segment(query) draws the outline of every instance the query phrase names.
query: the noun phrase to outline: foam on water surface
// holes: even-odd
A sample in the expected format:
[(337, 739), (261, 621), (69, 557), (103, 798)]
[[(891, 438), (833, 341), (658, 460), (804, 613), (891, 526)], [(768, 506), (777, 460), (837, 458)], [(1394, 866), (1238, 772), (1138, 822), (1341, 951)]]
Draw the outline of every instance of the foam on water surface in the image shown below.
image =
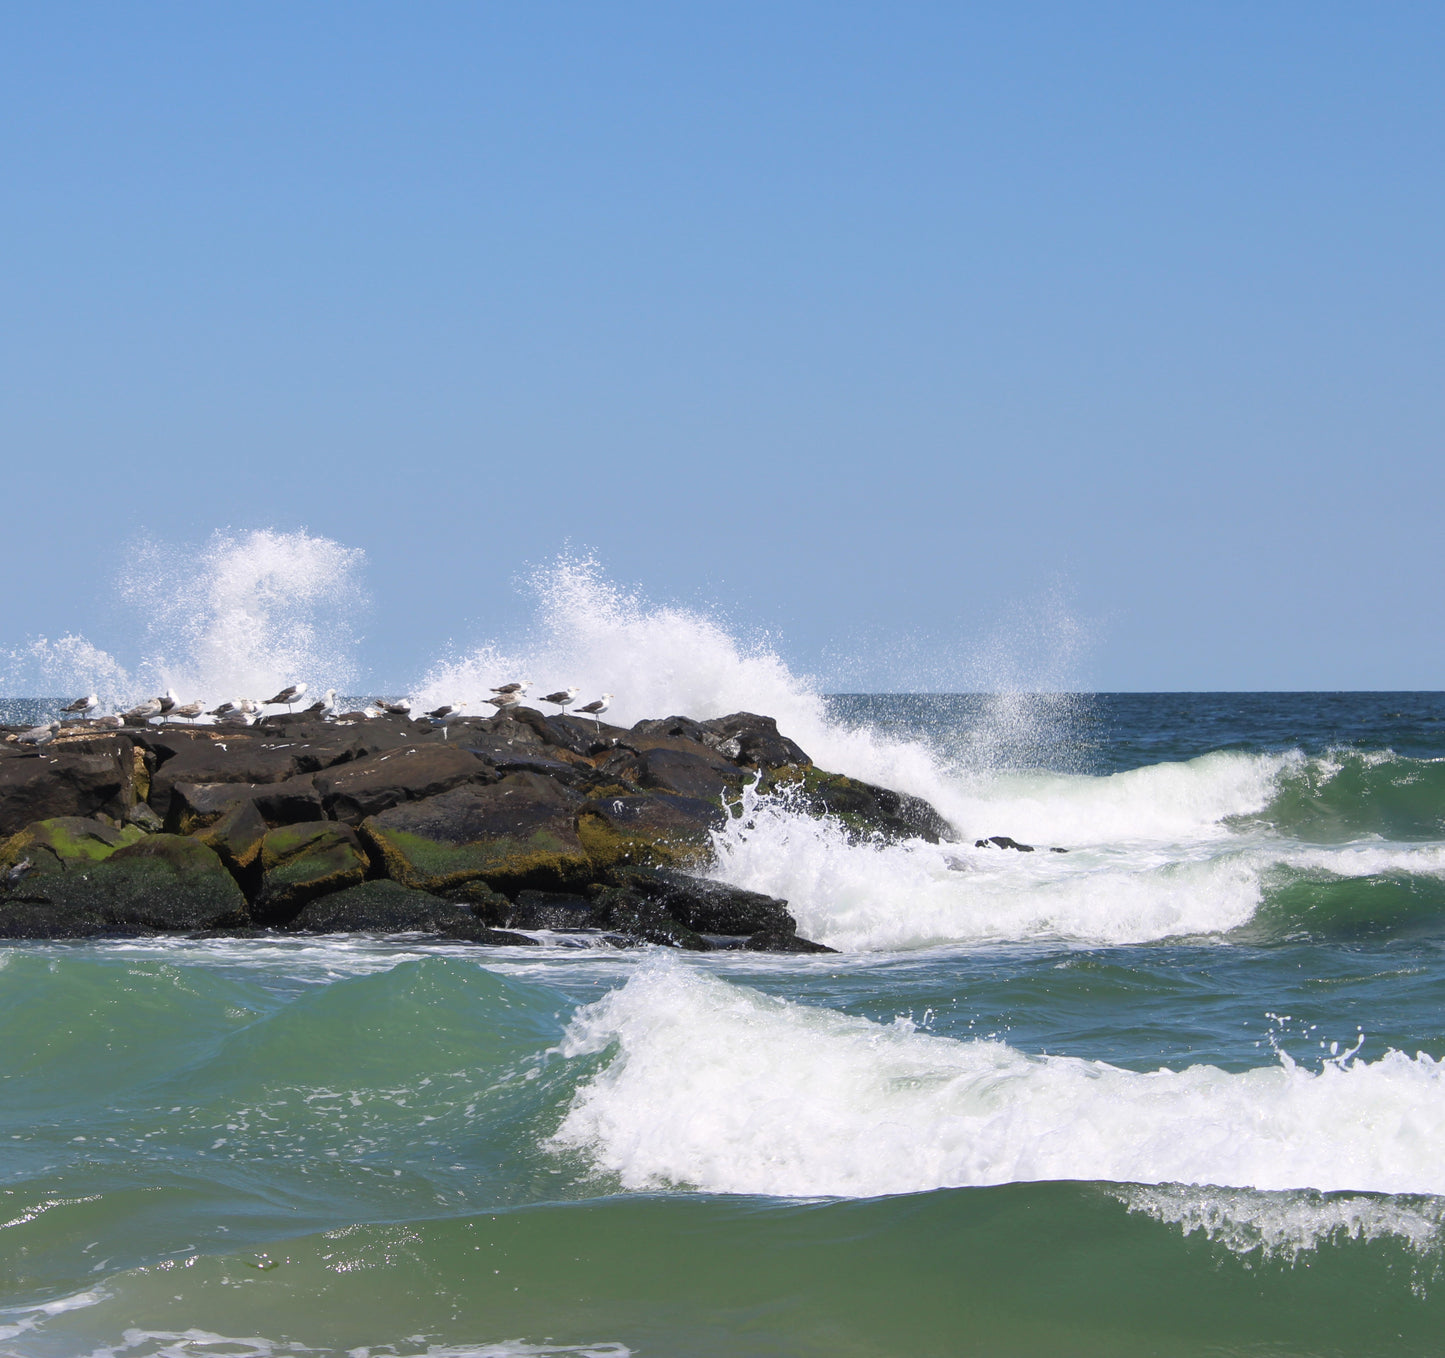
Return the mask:
[(579, 1089), (553, 1141), (557, 1148), (580, 1152), (629, 1190), (679, 1186), (724, 1193), (855, 1197), (1052, 1179), (1438, 1195), (1445, 1192), (1445, 1067), (1427, 1055), (1388, 1054), (1373, 1063), (1338, 1056), (1309, 1071), (1282, 1054), (1277, 1064), (1236, 1074), (1208, 1066), (1140, 1073), (1070, 1056), (1028, 1056), (999, 1041), (937, 1038), (903, 1020), (887, 1026), (780, 999), (660, 959), (574, 1018), (560, 1051), (569, 1058), (608, 1053), (600, 1070)]

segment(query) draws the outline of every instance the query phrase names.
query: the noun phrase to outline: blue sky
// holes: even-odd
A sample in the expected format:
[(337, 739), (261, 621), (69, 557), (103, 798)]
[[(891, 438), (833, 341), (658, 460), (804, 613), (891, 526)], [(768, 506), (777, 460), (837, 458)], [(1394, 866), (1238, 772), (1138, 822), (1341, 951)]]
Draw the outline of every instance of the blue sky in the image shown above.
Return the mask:
[(445, 646), (508, 633), (532, 607), (513, 579), (571, 545), (658, 600), (718, 606), (744, 630), (765, 629), (797, 666), (842, 687), (969, 687), (978, 653), (1018, 647), (1046, 680), (1111, 689), (1441, 687), (1445, 309), (1442, 305), (1445, 8), (1406, 4), (829, 4), (1, 5), (0, 421), (11, 500), (0, 554), (7, 581), (0, 641), (73, 629), (112, 640), (118, 617), (109, 582), (140, 536), (200, 543), (216, 528), (303, 527), (366, 550), (371, 601), (365, 655), (378, 675), (401, 673)]

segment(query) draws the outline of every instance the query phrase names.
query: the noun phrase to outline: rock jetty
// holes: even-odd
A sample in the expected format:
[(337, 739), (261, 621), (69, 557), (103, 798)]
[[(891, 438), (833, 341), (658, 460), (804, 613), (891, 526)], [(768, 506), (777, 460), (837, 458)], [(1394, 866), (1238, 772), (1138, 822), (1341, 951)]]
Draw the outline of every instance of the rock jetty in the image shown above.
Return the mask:
[(492, 717), (451, 721), (445, 730), (402, 714), (349, 723), (280, 714), (248, 727), (166, 724), (104, 729), (83, 720), (64, 726), (41, 748), (0, 742), (0, 938), (61, 939), (170, 933), (241, 937), (266, 933), (417, 932), (479, 944), (534, 943), (522, 930), (589, 931), (616, 945), (657, 944), (695, 950), (828, 951), (800, 936), (786, 902), (707, 879), (716, 831), (741, 810), (743, 788), (787, 789), (793, 805), (811, 814), (835, 816), (854, 836), (955, 840), (949, 824), (925, 801), (822, 770), (767, 717), (743, 712), (701, 723), (681, 716), (640, 722), (629, 729), (513, 704)]

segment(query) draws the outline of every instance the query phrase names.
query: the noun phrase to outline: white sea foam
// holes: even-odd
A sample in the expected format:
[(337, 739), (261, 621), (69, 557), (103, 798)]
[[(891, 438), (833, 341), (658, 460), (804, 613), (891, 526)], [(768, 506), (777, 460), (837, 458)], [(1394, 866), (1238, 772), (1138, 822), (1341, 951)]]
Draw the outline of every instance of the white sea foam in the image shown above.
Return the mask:
[(261, 699), (299, 679), (319, 693), (331, 686), (345, 692), (359, 676), (355, 658), (357, 616), (364, 599), (360, 578), (364, 552), (309, 533), (262, 530), (241, 533), (217, 533), (201, 548), (146, 542), (132, 549), (131, 562), (118, 583), (120, 597), (138, 619), (137, 642), (123, 659), (76, 635), (35, 639), (5, 653), (4, 682), (10, 695), (25, 692), (67, 696), (96, 691), (104, 708), (122, 706), (173, 687), (185, 702), (197, 697), (212, 703), (243, 696)]
[(611, 1051), (603, 1067), (578, 1090), (553, 1142), (557, 1148), (579, 1151), (630, 1190), (686, 1185), (706, 1191), (791, 1196), (868, 1196), (958, 1186), (1060, 1180), (1421, 1194), (1445, 1194), (1445, 1067), (1428, 1056), (1391, 1053), (1372, 1063), (1345, 1056), (1308, 1071), (1281, 1055), (1277, 1064), (1236, 1074), (1208, 1066), (1140, 1073), (1072, 1057), (1030, 1057), (996, 1040), (963, 1041), (927, 1035), (903, 1020), (888, 1026), (776, 999), (662, 957), (573, 1019), (560, 1051), (568, 1058)]
[(1126, 1186), (1116, 1191), (1117, 1198), (1133, 1211), (1176, 1226), (1186, 1236), (1197, 1232), (1234, 1253), (1295, 1262), (1300, 1256), (1331, 1242), (1394, 1239), (1419, 1256), (1437, 1250), (1445, 1217), (1445, 1198), (1391, 1198), (1356, 1195), (1323, 1195), (1315, 1191), (1264, 1192), (1171, 1184), (1155, 1186)]

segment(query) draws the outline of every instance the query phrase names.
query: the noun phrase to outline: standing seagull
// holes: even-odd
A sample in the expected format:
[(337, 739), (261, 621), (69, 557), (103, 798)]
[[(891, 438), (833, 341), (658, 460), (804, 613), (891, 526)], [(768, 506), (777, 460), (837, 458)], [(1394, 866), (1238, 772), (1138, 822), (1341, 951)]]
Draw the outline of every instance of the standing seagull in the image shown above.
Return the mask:
[(123, 716), (127, 724), (138, 725), (147, 725), (151, 718), (159, 714), (162, 710), (162, 701), (158, 698), (151, 698), (140, 704), (125, 711)]
[(287, 705), (289, 714), (295, 701), (299, 699), (307, 690), (307, 684), (303, 682), (284, 688), (271, 699), (266, 701), (262, 706)]
[(312, 704), (303, 711), (303, 715), (324, 717), (328, 718), (336, 716), (336, 689), (328, 690), (325, 698)]
[(196, 700), (184, 705), (174, 706), (166, 711), (165, 715), (172, 718), (183, 718), (193, 723), (195, 718), (203, 713), (203, 701)]
[(598, 727), (600, 730), (600, 716), (608, 710), (611, 698), (615, 695), (609, 693), (604, 693), (601, 698), (577, 709), (578, 714), (592, 715), (597, 722)]
[(464, 704), (456, 703), (454, 704), (444, 704), (435, 709), (428, 711), (425, 715), (435, 721), (440, 721), (455, 714), (460, 715), (461, 709)]
[(42, 746), (54, 740), (60, 729), (60, 724), (57, 720), (53, 722), (28, 729), (14, 738), (20, 744), (33, 746), (38, 750)]
[(167, 715), (179, 704), (179, 699), (173, 689), (168, 688), (164, 694), (156, 700), (160, 703), (160, 715)]
[(571, 687), (541, 697), (538, 701), (544, 702), (556, 705), (563, 711), (573, 702), (581, 690), (577, 687)]
[(525, 679), (519, 682), (511, 682), (490, 690), (492, 693), (504, 696), (509, 695), (519, 698), (524, 695), (533, 682), (529, 679)]
[(499, 711), (518, 704), (518, 698), (516, 692), (499, 693), (496, 697), (484, 700), (487, 704), (493, 705)]
[(98, 694), (92, 693), (85, 697), (77, 699), (61, 709), (62, 713), (68, 714), (79, 717), (88, 715), (99, 706)]

